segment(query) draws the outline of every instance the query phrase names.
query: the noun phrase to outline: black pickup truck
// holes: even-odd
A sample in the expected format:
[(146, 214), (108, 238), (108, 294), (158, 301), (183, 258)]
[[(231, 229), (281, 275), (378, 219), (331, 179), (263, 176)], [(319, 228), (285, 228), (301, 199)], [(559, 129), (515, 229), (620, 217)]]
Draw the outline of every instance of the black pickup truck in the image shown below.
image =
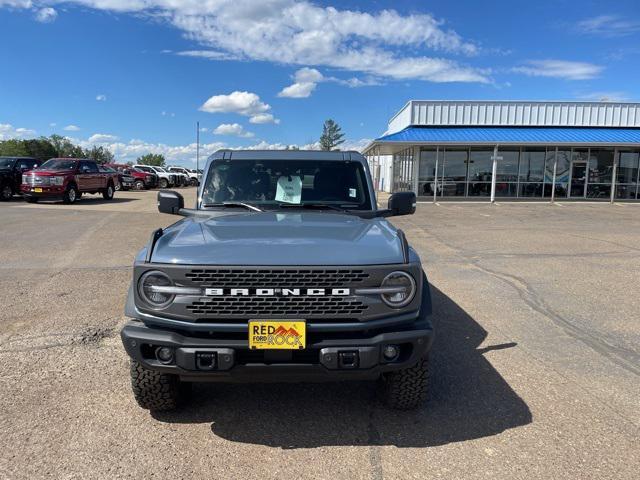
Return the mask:
[(42, 162), (34, 158), (26, 157), (0, 157), (0, 200), (6, 201), (10, 200), (16, 194), (20, 193), (20, 186), (22, 182), (22, 173), (38, 167)]

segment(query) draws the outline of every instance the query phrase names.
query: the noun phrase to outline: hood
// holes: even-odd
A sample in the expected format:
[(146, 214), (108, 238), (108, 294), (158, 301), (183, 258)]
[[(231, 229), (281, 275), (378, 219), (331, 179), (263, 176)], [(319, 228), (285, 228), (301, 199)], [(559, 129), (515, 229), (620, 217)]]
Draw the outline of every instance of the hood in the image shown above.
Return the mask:
[(73, 170), (60, 170), (40, 169), (34, 169), (24, 173), (27, 174), (33, 174), (39, 176), (47, 176), (60, 175), (72, 173), (75, 171)]
[(186, 218), (166, 229), (155, 245), (151, 261), (161, 263), (227, 265), (362, 265), (403, 263), (402, 244), (394, 227), (383, 218), (365, 219), (351, 215), (323, 212), (248, 212), (240, 214), (222, 215), (211, 218)]

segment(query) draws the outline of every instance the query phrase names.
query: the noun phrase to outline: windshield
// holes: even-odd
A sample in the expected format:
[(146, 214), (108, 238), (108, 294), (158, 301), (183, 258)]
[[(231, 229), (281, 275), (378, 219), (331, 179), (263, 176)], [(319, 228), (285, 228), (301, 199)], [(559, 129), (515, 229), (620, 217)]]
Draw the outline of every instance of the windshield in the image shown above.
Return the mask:
[(12, 168), (14, 163), (15, 159), (11, 158), (0, 158), (0, 168)]
[(297, 205), (312, 204), (332, 205), (357, 210), (372, 210), (364, 168), (360, 162), (342, 161), (260, 160), (219, 160), (212, 163), (202, 193), (202, 206), (227, 202), (241, 202), (256, 205), (277, 207), (283, 204)]
[(166, 173), (166, 172), (163, 168), (159, 167), (152, 167), (157, 171), (162, 172)]
[(50, 159), (42, 164), (39, 169), (60, 170), (72, 170), (76, 168), (77, 164), (77, 160), (57, 159)]

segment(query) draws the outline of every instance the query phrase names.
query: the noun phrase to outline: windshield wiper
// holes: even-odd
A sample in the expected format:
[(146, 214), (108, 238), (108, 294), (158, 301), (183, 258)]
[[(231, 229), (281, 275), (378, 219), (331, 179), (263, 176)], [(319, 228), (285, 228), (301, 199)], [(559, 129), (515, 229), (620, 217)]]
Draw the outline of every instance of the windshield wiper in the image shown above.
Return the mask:
[(220, 203), (215, 203), (203, 204), (202, 206), (206, 208), (209, 207), (242, 207), (252, 211), (263, 212), (263, 210), (254, 205), (248, 203), (240, 202), (228, 201)]
[(294, 207), (303, 208), (323, 208), (330, 209), (342, 212), (350, 212), (346, 207), (357, 207), (357, 204), (345, 204), (337, 205), (321, 203), (306, 203), (296, 204), (282, 203), (278, 203), (279, 208), (290, 208)]

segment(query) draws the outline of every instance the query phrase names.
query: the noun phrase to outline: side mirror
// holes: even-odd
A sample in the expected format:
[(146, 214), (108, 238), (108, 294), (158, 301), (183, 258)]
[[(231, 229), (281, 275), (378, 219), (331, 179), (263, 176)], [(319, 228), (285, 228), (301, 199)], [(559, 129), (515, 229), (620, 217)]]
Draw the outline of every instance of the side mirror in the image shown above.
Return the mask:
[(415, 213), (416, 207), (416, 194), (413, 192), (398, 192), (391, 195), (388, 201), (388, 208), (393, 216), (407, 215)]
[(159, 212), (163, 213), (176, 215), (179, 214), (179, 211), (184, 208), (184, 199), (182, 195), (174, 191), (167, 190), (165, 191), (159, 191), (157, 197), (157, 203)]

